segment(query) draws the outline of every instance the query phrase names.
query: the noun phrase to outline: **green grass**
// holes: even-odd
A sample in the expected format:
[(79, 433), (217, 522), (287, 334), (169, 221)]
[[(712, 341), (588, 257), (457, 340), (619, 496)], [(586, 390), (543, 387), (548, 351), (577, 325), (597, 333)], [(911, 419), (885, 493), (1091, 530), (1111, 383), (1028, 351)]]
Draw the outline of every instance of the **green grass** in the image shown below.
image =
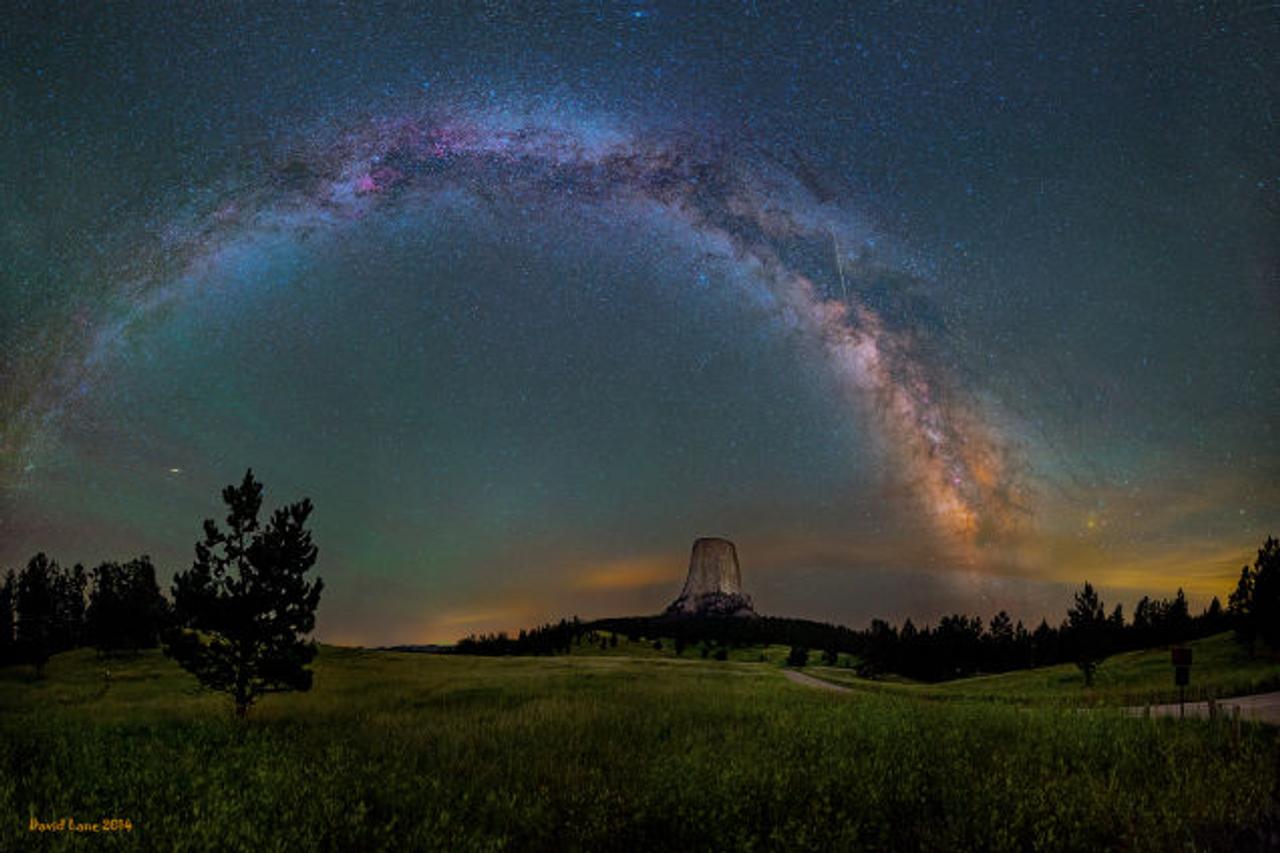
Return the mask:
[[(1230, 848), (1236, 829), (1254, 824), (1274, 806), (1278, 738), (1267, 727), (1125, 717), (1118, 713), (971, 701), (934, 702), (889, 693), (834, 694), (789, 684), (777, 665), (584, 654), (558, 658), (491, 659), (387, 653), (324, 647), (311, 693), (267, 697), (245, 725), (234, 722), (226, 699), (199, 691), (191, 679), (156, 653), (105, 664), (84, 650), (55, 657), (44, 681), (34, 682), (25, 667), (0, 672), (0, 848), (219, 850), (792, 850), (1152, 850)], [(28, 832), (29, 816), (47, 820), (69, 815), (81, 821), (118, 817), (133, 821), (133, 833), (86, 838)]]
[[(1145, 705), (1178, 701), (1169, 649), (1153, 649), (1116, 655), (1104, 661), (1097, 671), (1093, 687), (1085, 688), (1081, 671), (1071, 664), (1033, 669), (925, 685), (897, 680), (872, 681), (858, 678), (849, 669), (812, 667), (811, 674), (854, 688), (931, 699), (993, 700), (1026, 704)], [(1188, 701), (1211, 697), (1219, 698), (1280, 689), (1280, 665), (1273, 656), (1264, 653), (1252, 658), (1227, 632), (1190, 643), (1194, 651), (1191, 681), (1186, 693)]]
[[(676, 653), (674, 640), (669, 637), (629, 640), (624, 634), (618, 634), (617, 646), (608, 644), (609, 638), (613, 636), (612, 632), (598, 630), (597, 635), (607, 640), (602, 648), (598, 639), (595, 643), (585, 640), (570, 647), (570, 655), (577, 657), (615, 657), (699, 661), (704, 660), (702, 650), (705, 645), (708, 652), (705, 660), (714, 661), (715, 646), (708, 644), (689, 644), (680, 655)], [(727, 649), (727, 661), (747, 663), (769, 663), (782, 666), (788, 655), (790, 646), (776, 645), (754, 646)], [(655, 643), (660, 643), (660, 648), (655, 648)]]

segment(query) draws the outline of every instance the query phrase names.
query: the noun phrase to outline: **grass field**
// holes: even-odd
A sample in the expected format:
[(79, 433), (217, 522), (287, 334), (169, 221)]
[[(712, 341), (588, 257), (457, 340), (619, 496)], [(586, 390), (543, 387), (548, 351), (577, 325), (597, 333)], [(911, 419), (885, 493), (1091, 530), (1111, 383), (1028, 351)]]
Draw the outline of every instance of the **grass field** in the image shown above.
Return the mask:
[[(1084, 688), (1081, 670), (1070, 664), (962, 679), (936, 684), (919, 684), (890, 679), (868, 681), (843, 668), (811, 667), (810, 674), (857, 689), (921, 698), (981, 700), (1043, 705), (1118, 705), (1137, 706), (1178, 701), (1169, 649), (1155, 649), (1119, 654), (1107, 659), (1097, 671), (1093, 687)], [(1227, 633), (1191, 642), (1194, 656), (1190, 683), (1186, 692), (1187, 701), (1280, 690), (1280, 664), (1268, 653), (1253, 657)]]
[[(570, 647), (570, 655), (577, 657), (614, 657), (698, 661), (703, 660), (712, 661), (717, 647), (711, 644), (690, 644), (680, 654), (676, 653), (674, 640), (670, 638), (647, 638), (632, 640), (621, 634), (617, 634), (617, 645), (610, 645), (607, 641), (613, 634), (602, 630), (596, 634), (607, 640), (603, 647), (599, 642), (584, 641)], [(791, 648), (785, 645), (769, 645), (726, 649), (727, 660), (732, 662), (784, 664)], [(843, 659), (850, 660), (846, 654)]]
[[(1232, 848), (1238, 829), (1254, 825), (1275, 810), (1277, 736), (1265, 727), (1123, 717), (1118, 711), (990, 702), (973, 682), (946, 703), (891, 689), (843, 696), (792, 685), (774, 664), (581, 653), (561, 658), (490, 659), (390, 653), (325, 647), (317, 661), (315, 687), (309, 694), (268, 697), (245, 724), (236, 724), (224, 698), (206, 693), (159, 653), (105, 663), (86, 650), (56, 656), (39, 683), (23, 668), (0, 669), (0, 815), (0, 849), (439, 850), (656, 850), (660, 849), (1151, 850)], [(83, 822), (125, 817), (133, 832), (86, 837), (28, 831), (31, 816), (45, 822), (67, 816)]]

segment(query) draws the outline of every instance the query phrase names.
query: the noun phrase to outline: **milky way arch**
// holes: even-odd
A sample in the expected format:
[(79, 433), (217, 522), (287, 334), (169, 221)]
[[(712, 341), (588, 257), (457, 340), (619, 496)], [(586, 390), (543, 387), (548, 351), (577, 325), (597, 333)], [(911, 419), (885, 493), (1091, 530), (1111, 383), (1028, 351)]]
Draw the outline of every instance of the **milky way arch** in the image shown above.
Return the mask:
[[(49, 380), (10, 375), (9, 381), (26, 388), (0, 437), (12, 469), (3, 476), (21, 478), (23, 450), (56, 424), (59, 410), (101, 377), (94, 374), (126, 334), (162, 306), (179, 302), (200, 281), (207, 281), (223, 259), (252, 245), (264, 232), (299, 238), (459, 190), (494, 205), (559, 201), (602, 206), (644, 206), (724, 251), (756, 287), (764, 287), (775, 316), (817, 339), (850, 399), (840, 402), (854, 412), (871, 414), (898, 474), (940, 535), (972, 555), (975, 545), (1013, 530), (1025, 514), (1021, 475), (1007, 441), (990, 417), (920, 346), (921, 331), (875, 309), (859, 291), (859, 258), (849, 248), (865, 249), (865, 235), (823, 197), (824, 190), (802, 165), (789, 171), (720, 141), (680, 134), (632, 133), (600, 123), (435, 110), (363, 123), (327, 142), (293, 151), (262, 183), (227, 191), (198, 216), (166, 227), (163, 252), (144, 275), (121, 277), (116, 308), (87, 318), (82, 310), (68, 325), (81, 333)], [(799, 249), (825, 253), (831, 262), (824, 281), (792, 260)]]

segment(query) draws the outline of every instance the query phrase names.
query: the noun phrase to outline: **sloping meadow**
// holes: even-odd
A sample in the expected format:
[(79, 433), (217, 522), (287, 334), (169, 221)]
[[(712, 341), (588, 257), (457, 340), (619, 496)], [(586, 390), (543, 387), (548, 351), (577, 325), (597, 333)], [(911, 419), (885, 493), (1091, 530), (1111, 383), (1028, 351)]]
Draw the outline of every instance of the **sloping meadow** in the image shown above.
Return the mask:
[(483, 659), (324, 648), (310, 694), (270, 697), (238, 725), (224, 699), (204, 692), (155, 652), (129, 660), (102, 661), (86, 650), (55, 657), (43, 682), (33, 682), (24, 668), (0, 673), (0, 849), (78, 847), (76, 832), (31, 830), (31, 821), (128, 819), (133, 829), (96, 834), (94, 846), (153, 849), (484, 850), (736, 849), (1105, 850), (1232, 849), (1275, 812), (1277, 740), (1273, 730), (1252, 725), (1126, 718), (1116, 711), (1026, 707), (988, 702), (934, 702), (894, 695), (834, 695), (789, 684), (774, 665), (683, 660), (600, 658)]

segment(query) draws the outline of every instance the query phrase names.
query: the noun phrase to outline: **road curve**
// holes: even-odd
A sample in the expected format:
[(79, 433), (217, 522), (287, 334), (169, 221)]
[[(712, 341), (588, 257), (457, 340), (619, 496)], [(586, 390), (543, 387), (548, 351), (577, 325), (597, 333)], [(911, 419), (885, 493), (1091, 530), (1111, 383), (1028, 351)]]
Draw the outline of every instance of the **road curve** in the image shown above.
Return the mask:
[(803, 673), (793, 669), (785, 669), (784, 674), (787, 679), (799, 685), (843, 693), (854, 692), (849, 688), (835, 684)]
[[(1238, 710), (1242, 719), (1276, 725), (1280, 725), (1280, 691), (1216, 700), (1217, 712), (1221, 716), (1231, 718)], [(1139, 716), (1143, 716), (1149, 713), (1154, 716), (1179, 716), (1183, 714), (1178, 703), (1148, 706), (1125, 709), (1128, 713)], [(1185, 703), (1185, 716), (1189, 717), (1204, 718), (1209, 716), (1208, 702), (1202, 701)]]
[[(1234, 716), (1238, 709), (1241, 719), (1280, 726), (1280, 691), (1216, 700), (1216, 714), (1229, 719)], [(811, 676), (794, 669), (784, 669), (783, 675), (793, 683), (808, 687), (843, 693), (854, 692), (849, 688)], [(1125, 712), (1134, 716), (1180, 716), (1182, 711), (1178, 703), (1124, 708)], [(1205, 718), (1210, 715), (1207, 701), (1185, 703), (1185, 717)]]

